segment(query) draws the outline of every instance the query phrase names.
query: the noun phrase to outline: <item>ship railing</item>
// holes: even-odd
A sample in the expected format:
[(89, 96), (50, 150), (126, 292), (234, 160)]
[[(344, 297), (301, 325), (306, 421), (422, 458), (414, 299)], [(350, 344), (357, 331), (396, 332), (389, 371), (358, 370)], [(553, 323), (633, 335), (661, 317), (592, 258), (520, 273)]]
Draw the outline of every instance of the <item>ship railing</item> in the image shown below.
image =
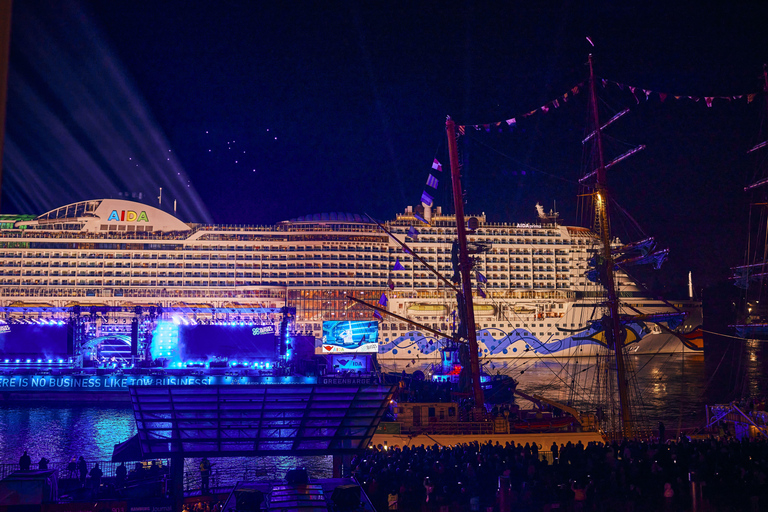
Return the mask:
[[(238, 482), (243, 481), (247, 481), (264, 480), (272, 482), (279, 481), (282, 477), (280, 468), (273, 464), (257, 464), (250, 461), (242, 464), (235, 463), (226, 467), (218, 467), (214, 464), (211, 470), (209, 483), (210, 491), (214, 493), (220, 491), (230, 489)], [(184, 486), (185, 492), (192, 492), (200, 490), (202, 485), (202, 479), (199, 471), (186, 471), (184, 478)]]
[(475, 422), (468, 421), (464, 422), (436, 422), (428, 425), (405, 427), (402, 428), (402, 433), (410, 435), (485, 435), (494, 433), (494, 423), (489, 421)]
[[(59, 480), (64, 479), (79, 479), (79, 473), (78, 469), (72, 470), (69, 469), (71, 461), (49, 461), (47, 465), (47, 469), (57, 471), (57, 476)], [(97, 462), (103, 474), (102, 479), (114, 478), (116, 475), (116, 468), (121, 464), (110, 460), (102, 461), (88, 461), (86, 464), (88, 474)], [(0, 479), (3, 479), (12, 474), (21, 470), (20, 466), (18, 462), (11, 463), (0, 463)], [(158, 459), (156, 462), (162, 471), (168, 467), (169, 460), (165, 459)], [(136, 462), (127, 462), (126, 465), (129, 475), (135, 475), (135, 466)], [(145, 473), (148, 477), (149, 462), (145, 462), (141, 463)], [(39, 470), (39, 462), (33, 462), (29, 470)]]

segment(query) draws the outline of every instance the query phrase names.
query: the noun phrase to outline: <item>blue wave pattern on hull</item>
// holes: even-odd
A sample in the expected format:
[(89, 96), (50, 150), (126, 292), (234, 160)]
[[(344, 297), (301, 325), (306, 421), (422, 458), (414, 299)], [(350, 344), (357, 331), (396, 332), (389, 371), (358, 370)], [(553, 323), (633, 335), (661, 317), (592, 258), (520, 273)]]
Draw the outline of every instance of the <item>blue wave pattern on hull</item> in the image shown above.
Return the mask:
[[(543, 356), (551, 356), (564, 355), (570, 350), (603, 344), (595, 339), (601, 331), (592, 327), (564, 338), (550, 339), (543, 342), (528, 331), (522, 329), (518, 329), (509, 334), (496, 338), (490, 331), (485, 329), (478, 331), (478, 352), (481, 357), (517, 357), (527, 352), (531, 352)], [(446, 339), (438, 340), (437, 338), (425, 336), (421, 332), (413, 331), (379, 346), (379, 357), (405, 358), (420, 357), (439, 357), (439, 350)], [(632, 323), (625, 325), (634, 344), (639, 341), (647, 334), (642, 325)]]

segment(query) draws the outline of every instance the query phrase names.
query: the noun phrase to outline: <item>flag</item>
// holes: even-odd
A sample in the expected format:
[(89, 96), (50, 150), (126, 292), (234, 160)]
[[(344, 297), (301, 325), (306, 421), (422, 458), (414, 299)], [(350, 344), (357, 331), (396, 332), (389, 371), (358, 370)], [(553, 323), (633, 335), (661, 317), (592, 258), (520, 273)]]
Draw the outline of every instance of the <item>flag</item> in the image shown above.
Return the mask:
[(433, 204), (433, 199), (430, 194), (429, 194), (425, 191), (424, 190), (421, 197), (421, 201), (423, 205), (428, 206), (432, 206)]
[(418, 239), (419, 233), (417, 229), (412, 226), (411, 225), (407, 233), (407, 234), (412, 240), (417, 241)]
[(381, 314), (380, 314), (378, 310), (374, 310), (373, 316), (378, 319), (381, 320), (383, 320), (383, 318)]
[(382, 293), (379, 303), (382, 306), (387, 306), (388, 300), (385, 293)]
[(486, 298), (486, 295), (481, 286), (478, 284), (477, 288), (477, 292), (480, 297), (485, 298)]
[(486, 283), (487, 281), (486, 277), (482, 274), (480, 272), (476, 272), (476, 278), (479, 283)]
[(399, 256), (397, 259), (396, 257), (396, 262), (393, 268), (393, 271), (401, 271), (405, 270), (405, 269), (399, 260)]
[(425, 224), (429, 225), (430, 223), (429, 221), (417, 213), (414, 213), (414, 217), (418, 220)]
[(431, 174), (430, 174), (427, 180), (427, 186), (429, 186), (436, 189), (438, 186), (439, 180)]
[(395, 287), (395, 285), (391, 278), (389, 278), (387, 283), (389, 288), (393, 291)]
[(436, 159), (433, 160), (432, 169), (442, 172), (442, 166), (438, 160)]

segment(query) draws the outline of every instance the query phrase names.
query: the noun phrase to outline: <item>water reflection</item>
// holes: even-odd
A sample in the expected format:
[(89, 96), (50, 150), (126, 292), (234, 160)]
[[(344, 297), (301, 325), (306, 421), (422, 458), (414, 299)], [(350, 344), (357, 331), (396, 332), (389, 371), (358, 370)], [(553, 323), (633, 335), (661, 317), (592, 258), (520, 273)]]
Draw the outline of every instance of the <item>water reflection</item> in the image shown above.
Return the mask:
[(87, 460), (103, 460), (111, 458), (114, 445), (127, 439), (137, 433), (131, 405), (89, 405), (85, 406), (38, 402), (34, 405), (4, 404), (0, 409), (0, 450), (3, 454), (3, 461), (16, 461), (26, 449), (36, 462), (42, 455), (53, 461), (63, 461), (83, 455)]

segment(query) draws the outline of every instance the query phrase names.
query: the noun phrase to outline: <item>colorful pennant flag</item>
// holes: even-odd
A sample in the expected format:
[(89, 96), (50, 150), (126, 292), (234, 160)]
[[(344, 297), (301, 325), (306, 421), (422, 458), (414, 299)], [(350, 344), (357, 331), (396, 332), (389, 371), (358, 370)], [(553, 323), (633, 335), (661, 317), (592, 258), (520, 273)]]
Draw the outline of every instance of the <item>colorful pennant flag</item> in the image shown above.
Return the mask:
[(480, 297), (485, 298), (486, 298), (486, 295), (481, 286), (478, 284), (477, 288), (477, 292)]
[(390, 290), (393, 291), (395, 287), (395, 285), (391, 278), (389, 278), (387, 283)]
[(429, 186), (436, 189), (438, 187), (438, 183), (439, 183), (438, 179), (431, 174), (430, 174), (427, 180), (427, 186)]
[(374, 310), (373, 316), (378, 319), (381, 320), (383, 320), (383, 318), (379, 311), (378, 310)]
[(438, 160), (436, 159), (433, 160), (432, 169), (442, 172), (442, 166)]
[(417, 229), (412, 226), (410, 226), (408, 231), (407, 234), (412, 240), (417, 241), (418, 239), (419, 233)]
[(430, 225), (430, 222), (422, 216), (417, 213), (414, 213), (414, 217), (418, 220), (425, 224)]
[(385, 293), (382, 293), (379, 303), (382, 306), (387, 306), (388, 301), (387, 297)]
[(393, 271), (402, 271), (406, 269), (404, 267), (399, 260), (399, 257), (397, 257), (396, 260), (394, 267), (393, 266)]
[(476, 278), (479, 283), (486, 283), (487, 281), (486, 277), (482, 274), (480, 272), (476, 272)]
[(433, 200), (432, 196), (425, 191), (424, 190), (421, 197), (421, 201), (423, 205), (432, 207), (434, 201)]

